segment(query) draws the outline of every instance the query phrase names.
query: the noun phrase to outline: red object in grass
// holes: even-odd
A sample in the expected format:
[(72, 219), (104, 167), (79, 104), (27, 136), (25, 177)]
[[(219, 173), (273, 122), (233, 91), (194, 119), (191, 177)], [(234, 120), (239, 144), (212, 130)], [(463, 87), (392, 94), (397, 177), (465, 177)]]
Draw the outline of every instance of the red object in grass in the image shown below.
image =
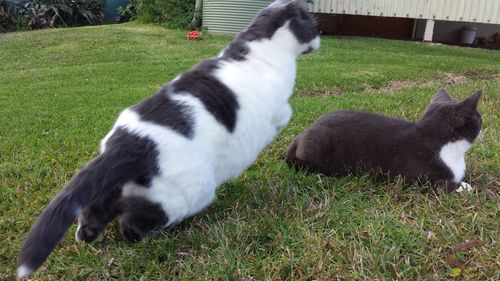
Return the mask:
[(187, 38), (190, 40), (197, 40), (201, 38), (201, 32), (197, 31), (191, 31), (187, 33)]

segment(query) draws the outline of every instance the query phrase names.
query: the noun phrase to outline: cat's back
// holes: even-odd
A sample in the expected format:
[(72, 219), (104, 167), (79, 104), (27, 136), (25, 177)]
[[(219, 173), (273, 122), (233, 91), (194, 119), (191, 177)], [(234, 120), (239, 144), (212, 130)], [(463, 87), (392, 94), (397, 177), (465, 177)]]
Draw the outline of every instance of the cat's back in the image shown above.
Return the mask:
[(399, 147), (404, 142), (411, 130), (413, 123), (407, 121), (370, 112), (347, 110), (340, 110), (323, 115), (314, 124), (295, 139), (287, 154), (287, 161), (298, 167), (306, 167), (311, 170), (321, 172), (328, 175), (343, 175), (347, 172), (346, 167), (354, 167), (362, 161), (367, 167), (380, 167), (378, 160), (392, 154), (392, 149)]
[(398, 118), (386, 116), (376, 113), (364, 111), (345, 110), (341, 110), (328, 113), (320, 117), (313, 125), (313, 127), (320, 127), (327, 128), (334, 130), (342, 131), (343, 134), (349, 134), (349, 132), (362, 132), (364, 135), (377, 132), (383, 132), (387, 131), (398, 132), (407, 128), (411, 127), (413, 123)]

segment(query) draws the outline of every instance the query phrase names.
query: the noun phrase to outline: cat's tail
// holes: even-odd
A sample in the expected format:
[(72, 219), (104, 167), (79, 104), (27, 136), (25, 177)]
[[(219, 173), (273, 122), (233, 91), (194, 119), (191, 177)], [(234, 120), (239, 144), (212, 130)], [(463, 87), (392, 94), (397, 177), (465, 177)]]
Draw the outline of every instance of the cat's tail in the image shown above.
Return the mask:
[(112, 155), (114, 153), (105, 152), (92, 161), (73, 177), (69, 184), (54, 198), (41, 214), (31, 229), (24, 244), (19, 256), (19, 265), (17, 269), (17, 277), (22, 278), (26, 277), (38, 268), (46, 259), (84, 208), (88, 205), (104, 190), (107, 192), (120, 187), (137, 176), (138, 170), (134, 159), (128, 158), (121, 159)]
[(299, 144), (303, 135), (304, 134), (300, 134), (294, 139), (292, 143), (289, 147), (286, 154), (285, 160), (289, 166), (293, 167), (298, 170), (304, 169), (305, 163), (297, 156)]

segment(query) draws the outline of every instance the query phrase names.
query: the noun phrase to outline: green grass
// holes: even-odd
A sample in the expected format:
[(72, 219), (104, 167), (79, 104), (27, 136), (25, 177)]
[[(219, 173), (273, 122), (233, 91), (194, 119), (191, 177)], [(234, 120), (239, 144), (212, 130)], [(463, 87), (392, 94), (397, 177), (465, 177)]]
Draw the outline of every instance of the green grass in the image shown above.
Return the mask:
[[(260, 156), (257, 162), (240, 177), (223, 185), (218, 191), (218, 200), (205, 211), (171, 230), (163, 232), (136, 244), (125, 243), (113, 223), (95, 243), (84, 245), (73, 242), (74, 227), (41, 269), (33, 276), (33, 280), (156, 280), (160, 279), (265, 280), (372, 280), (376, 279), (425, 280), (451, 279), (452, 266), (447, 261), (447, 248), (467, 240), (483, 239), (484, 245), (456, 254), (454, 258), (464, 263), (458, 280), (500, 280), (500, 221), (498, 217), (500, 203), (500, 52), (376, 39), (337, 39), (324, 37), (321, 51), (299, 58), (297, 90), (292, 100), (294, 116), (290, 125)], [(122, 109), (150, 95), (162, 85), (203, 58), (216, 55), (232, 38), (225, 36), (209, 36), (199, 42), (186, 41), (184, 32), (131, 23), (124, 25), (58, 29), (0, 35), (0, 280), (13, 279), (17, 254), (27, 231), (37, 215), (78, 169), (97, 153), (99, 140), (105, 135)], [(478, 189), (472, 194), (423, 194), (416, 188), (405, 188), (399, 183), (379, 183), (369, 176), (354, 176), (336, 179), (294, 172), (285, 165), (282, 158), (291, 139), (325, 112), (347, 108), (370, 110), (414, 120), (419, 116), (435, 91), (442, 86), (448, 87), (454, 97), (463, 98), (479, 87), (485, 90), (480, 105), (484, 120), (482, 141), (476, 142), (467, 156), (467, 181)], [(446, 86), (440, 78), (444, 75), (465, 76), (461, 83)], [(392, 81), (419, 81), (401, 89), (387, 90)]]

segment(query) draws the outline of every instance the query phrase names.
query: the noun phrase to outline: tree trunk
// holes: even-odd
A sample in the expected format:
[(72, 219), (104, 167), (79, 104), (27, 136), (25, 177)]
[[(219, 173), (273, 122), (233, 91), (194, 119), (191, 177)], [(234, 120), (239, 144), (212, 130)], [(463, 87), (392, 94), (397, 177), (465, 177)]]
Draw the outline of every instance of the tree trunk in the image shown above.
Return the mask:
[(200, 27), (202, 23), (202, 8), (203, 0), (196, 0), (195, 9), (194, 15), (191, 23), (191, 27), (194, 28)]

